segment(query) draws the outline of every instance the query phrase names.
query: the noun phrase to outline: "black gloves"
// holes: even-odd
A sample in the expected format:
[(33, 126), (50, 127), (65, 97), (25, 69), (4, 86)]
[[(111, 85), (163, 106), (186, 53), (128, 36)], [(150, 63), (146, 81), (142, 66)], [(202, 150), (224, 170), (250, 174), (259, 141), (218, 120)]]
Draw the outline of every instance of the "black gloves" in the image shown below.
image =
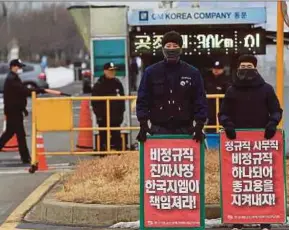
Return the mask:
[(205, 138), (205, 134), (203, 132), (204, 123), (200, 122), (197, 122), (193, 129), (193, 135), (192, 139), (196, 141), (197, 142), (203, 143), (201, 142), (203, 142)]
[(27, 109), (24, 109), (23, 113), (26, 118), (29, 114)]
[(38, 94), (41, 94), (39, 93), (44, 94), (45, 92), (46, 91), (42, 88), (37, 88), (33, 90)]
[(62, 92), (61, 93), (60, 95), (67, 96), (73, 96), (71, 94), (67, 94)]
[(145, 142), (147, 139), (147, 133), (150, 133), (150, 128), (149, 128), (147, 120), (143, 120), (145, 121), (140, 121), (140, 130), (136, 138), (139, 142)]
[(269, 139), (273, 138), (276, 133), (277, 128), (276, 125), (277, 127), (276, 123), (272, 122), (270, 122), (266, 125), (265, 130), (264, 137), (265, 139)]
[(231, 140), (236, 139), (235, 125), (231, 122), (228, 122), (224, 127), (227, 138)]

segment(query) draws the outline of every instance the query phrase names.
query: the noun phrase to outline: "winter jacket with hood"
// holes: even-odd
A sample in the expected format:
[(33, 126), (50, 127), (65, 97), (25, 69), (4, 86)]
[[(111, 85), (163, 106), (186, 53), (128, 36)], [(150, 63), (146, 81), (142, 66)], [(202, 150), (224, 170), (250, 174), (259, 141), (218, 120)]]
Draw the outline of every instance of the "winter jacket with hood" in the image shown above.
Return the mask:
[(282, 113), (283, 111), (280, 106), (278, 99), (272, 86), (264, 81), (264, 80), (259, 74), (251, 80), (241, 80), (237, 78), (236, 79), (231, 87), (228, 88), (221, 106), (220, 112), (218, 116), (221, 125), (226, 126), (227, 122), (232, 122), (235, 126), (235, 128), (264, 128), (270, 122), (274, 122), (277, 126), (282, 117)]

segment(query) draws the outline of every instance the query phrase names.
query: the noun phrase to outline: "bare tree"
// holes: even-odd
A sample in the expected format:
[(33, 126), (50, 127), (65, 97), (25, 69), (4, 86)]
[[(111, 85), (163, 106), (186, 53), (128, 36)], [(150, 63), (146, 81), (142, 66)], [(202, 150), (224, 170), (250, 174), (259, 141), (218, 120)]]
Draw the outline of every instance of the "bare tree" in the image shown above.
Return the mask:
[(61, 4), (45, 5), (42, 9), (34, 10), (29, 2), (22, 6), (22, 10), (19, 12), (9, 14), (9, 24), (7, 19), (5, 23), (4, 22), (6, 28), (10, 28), (9, 31), (1, 29), (1, 23), (0, 26), (0, 30), (1, 34), (0, 39), (0, 53), (2, 49), (4, 49), (12, 38), (16, 38), (18, 40), (20, 47), (20, 57), (24, 59), (34, 60), (36, 56), (46, 55), (51, 57), (52, 59), (57, 56), (66, 57), (70, 59), (74, 59), (82, 48), (84, 50), (84, 45), (82, 40), (71, 17), (66, 8), (66, 6)]

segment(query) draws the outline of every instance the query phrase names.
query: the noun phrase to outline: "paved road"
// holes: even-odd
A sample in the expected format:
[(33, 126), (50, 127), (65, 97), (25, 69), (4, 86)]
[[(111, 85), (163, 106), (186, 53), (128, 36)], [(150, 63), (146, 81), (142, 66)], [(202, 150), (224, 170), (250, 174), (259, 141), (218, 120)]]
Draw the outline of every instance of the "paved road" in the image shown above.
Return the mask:
[[(50, 175), (55, 171), (60, 172), (73, 169), (75, 164), (80, 160), (90, 158), (90, 156), (55, 156), (57, 157), (48, 156), (47, 161), (49, 169), (47, 172), (38, 172), (34, 174), (28, 174), (28, 166), (24, 166), (20, 164), (20, 158), (18, 153), (8, 152), (0, 152), (0, 226), (15, 208), (24, 201), (26, 197)], [(70, 149), (69, 138), (69, 133), (54, 133), (52, 132), (43, 134), (44, 138), (45, 151), (67, 151)], [(61, 88), (61, 91), (75, 95), (79, 95), (81, 91), (81, 84), (71, 84), (71, 85)], [(63, 226), (60, 227), (41, 225), (32, 226), (25, 224), (20, 228), (27, 229), (83, 229), (81, 228), (67, 228)], [(27, 134), (27, 140), (30, 149), (31, 137), (30, 138), (31, 131), (31, 112), (25, 121), (25, 126)], [(79, 123), (80, 101), (74, 103), (74, 124), (78, 125)], [(3, 105), (1, 108), (1, 94), (0, 96), (0, 133), (3, 129)], [(31, 101), (28, 99), (28, 110), (31, 111)], [(77, 133), (75, 133), (74, 138), (75, 143), (77, 143)], [(43, 95), (43, 97), (48, 97), (51, 95)], [(135, 118), (133, 124), (137, 124)], [(133, 140), (137, 134), (134, 134)], [(86, 230), (90, 228), (82, 228)]]
[[(54, 171), (61, 171), (71, 169), (75, 163), (79, 158), (75, 157), (52, 157), (47, 159), (50, 169), (48, 172), (39, 172), (32, 175), (28, 173), (28, 166), (24, 166), (20, 164), (19, 154), (11, 152), (0, 152), (0, 225), (20, 203)], [(67, 134), (59, 134), (57, 135), (49, 134), (44, 136), (45, 146), (53, 146), (49, 151), (58, 151), (66, 147), (63, 143), (67, 142), (66, 138)], [(79, 84), (74, 84), (61, 89), (66, 92), (76, 94), (80, 92), (79, 88)], [(29, 116), (25, 122), (28, 135), (27, 141), (30, 149), (31, 138), (28, 136), (31, 132), (31, 117)], [(3, 111), (0, 106), (0, 130), (3, 130)], [(75, 121), (77, 122), (78, 118), (76, 116)]]

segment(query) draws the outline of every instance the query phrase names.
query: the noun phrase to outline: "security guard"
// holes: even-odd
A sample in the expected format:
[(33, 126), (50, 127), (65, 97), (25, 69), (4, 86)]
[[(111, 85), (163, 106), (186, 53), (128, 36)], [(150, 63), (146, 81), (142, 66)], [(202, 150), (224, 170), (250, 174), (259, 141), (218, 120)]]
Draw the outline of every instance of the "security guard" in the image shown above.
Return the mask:
[[(120, 80), (115, 77), (117, 67), (112, 63), (106, 63), (103, 68), (104, 69), (104, 73), (95, 84), (92, 91), (92, 96), (124, 96), (124, 89)], [(125, 109), (125, 102), (122, 100), (112, 100), (110, 103), (110, 127), (119, 127), (123, 121), (123, 117)], [(107, 122), (106, 107), (106, 101), (92, 101), (91, 104), (96, 117), (97, 122), (99, 127), (106, 127), (107, 125), (106, 120)], [(112, 148), (115, 148), (117, 150), (121, 150), (121, 134), (119, 130), (112, 130), (111, 133), (111, 142)], [(104, 151), (107, 141), (107, 131), (100, 131), (101, 151)]]
[[(188, 64), (180, 59), (183, 43), (181, 35), (173, 30), (165, 34), (162, 41), (163, 54), (165, 59), (149, 67), (145, 70), (138, 90), (137, 107), (137, 117), (140, 124), (140, 131), (137, 137), (137, 141), (145, 142), (147, 133), (154, 134), (191, 134), (193, 139), (197, 141), (203, 141), (204, 137), (202, 130), (207, 117), (207, 101), (204, 88), (203, 80), (199, 70)], [(148, 120), (150, 120), (152, 125), (149, 129)], [(195, 120), (195, 126), (192, 125)]]
[(26, 109), (27, 101), (27, 97), (31, 95), (32, 91), (34, 91), (37, 93), (45, 93), (45, 89), (28, 89), (22, 82), (18, 75), (18, 74), (25, 65), (21, 61), (20, 59), (15, 59), (10, 62), (10, 71), (5, 81), (4, 86), (4, 112), (6, 116), (7, 125), (5, 131), (0, 138), (0, 150), (4, 147), (7, 142), (16, 134), (19, 147), (19, 151), (23, 164), (30, 164), (31, 159), (30, 156), (26, 141), (26, 136), (23, 122), (24, 116), (28, 116), (28, 112)]
[[(215, 60), (213, 63), (212, 68), (210, 72), (204, 76), (204, 81), (205, 89), (207, 94), (225, 94), (227, 90), (231, 83), (229, 77), (225, 75), (224, 68), (224, 64), (219, 60)], [(216, 125), (216, 100), (214, 99), (209, 99), (208, 102), (208, 118), (209, 120), (208, 125)], [(217, 129), (213, 128), (215, 129), (207, 129), (206, 131), (209, 133), (215, 133)]]

